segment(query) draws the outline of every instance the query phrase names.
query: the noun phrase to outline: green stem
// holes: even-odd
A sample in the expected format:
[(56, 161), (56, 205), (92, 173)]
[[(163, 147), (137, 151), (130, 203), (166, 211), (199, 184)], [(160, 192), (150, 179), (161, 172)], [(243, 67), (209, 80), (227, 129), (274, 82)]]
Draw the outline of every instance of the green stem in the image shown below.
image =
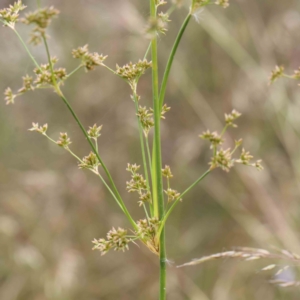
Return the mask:
[[(148, 170), (147, 161), (145, 152), (144, 139), (143, 130), (141, 122), (139, 116), (137, 116), (138, 112), (138, 100), (135, 90), (133, 94), (133, 99), (135, 104), (136, 114), (138, 125), (140, 141), (142, 156), (144, 171), (147, 187), (147, 188), (150, 193), (150, 184)], [(150, 207), (151, 217), (153, 213), (152, 205), (150, 203)]]
[[(148, 163), (151, 169), (152, 164), (150, 152), (149, 142), (148, 135), (145, 139), (146, 143), (147, 154), (148, 158)], [(150, 171), (150, 175), (151, 177), (151, 173)], [(151, 179), (152, 181), (152, 178)]]
[(83, 65), (79, 65), (78, 67), (73, 70), (73, 71), (68, 74), (67, 75), (65, 79), (68, 79), (70, 77), (79, 70), (83, 67), (85, 67)]
[(160, 109), (162, 108), (164, 101), (164, 100), (166, 89), (167, 84), (171, 68), (177, 49), (182, 37), (185, 30), (191, 18), (191, 14), (188, 14), (183, 23), (180, 29), (175, 41), (168, 60), (163, 77), (160, 92), (159, 97)]
[(19, 34), (16, 29), (12, 28), (12, 29), (15, 33), (21, 42), (24, 48), (31, 59), (35, 65), (40, 71), (41, 69), (39, 65), (31, 53), (26, 44), (22, 38)]
[(151, 41), (148, 46), (143, 59), (145, 60), (146, 59), (151, 48), (151, 43), (152, 45)]
[(160, 227), (157, 233), (157, 237), (156, 238), (158, 239), (160, 235), (163, 231), (163, 229), (165, 225), (167, 219), (177, 204), (183, 196), (187, 193), (195, 186), (207, 176), (211, 171), (212, 170), (208, 170), (202, 175), (193, 183), (175, 200), (172, 205), (168, 210), (163, 219), (160, 225)]
[(57, 93), (61, 98), (69, 110), (75, 120), (79, 126), (91, 147), (93, 151), (97, 157), (100, 163), (110, 182), (115, 195), (118, 201), (117, 202), (120, 206), (122, 210), (134, 228), (135, 229), (137, 229), (137, 226), (135, 222), (132, 218), (123, 201), (113, 180), (110, 173), (101, 158), (94, 144), (74, 111), (66, 98), (63, 94), (56, 82), (53, 69), (53, 65), (52, 65), (50, 53), (47, 42), (45, 37), (43, 35), (43, 38), (48, 58), (48, 61), (50, 65), (50, 68), (52, 76), (52, 80), (55, 90)]
[[(160, 104), (158, 94), (158, 68), (157, 45), (157, 37), (155, 36), (152, 41), (151, 45), (152, 61), (152, 82), (153, 100), (154, 122), (154, 152), (153, 159), (154, 157), (153, 166), (153, 182), (155, 182), (153, 192), (154, 194), (156, 190), (156, 197), (153, 197), (153, 204), (157, 206), (158, 212), (158, 216), (161, 221), (164, 217), (164, 207), (163, 188), (161, 168), (162, 165), (161, 160), (161, 151), (160, 128), (161, 111)], [(165, 237), (165, 232), (163, 227), (160, 237), (159, 248), (160, 254), (160, 279), (159, 300), (166, 300), (166, 260)], [(156, 17), (156, 0), (151, 0), (150, 5), (151, 16), (154, 20)], [(154, 209), (154, 214), (157, 213)]]
[(69, 110), (85, 136), (93, 151), (97, 157), (100, 163), (110, 182), (113, 190), (118, 200), (118, 203), (132, 225), (133, 225), (134, 229), (137, 229), (137, 226), (135, 222), (132, 218), (125, 205), (117, 189), (109, 171), (99, 155), (95, 146), (89, 137), (88, 134), (80, 121), (72, 108), (60, 89), (58, 89), (58, 93), (61, 98)]

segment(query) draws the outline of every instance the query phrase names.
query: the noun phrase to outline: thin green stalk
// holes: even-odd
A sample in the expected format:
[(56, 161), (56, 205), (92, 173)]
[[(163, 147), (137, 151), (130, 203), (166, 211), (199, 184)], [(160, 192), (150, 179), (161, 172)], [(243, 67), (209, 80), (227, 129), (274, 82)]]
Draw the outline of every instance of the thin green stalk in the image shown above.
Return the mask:
[[(144, 171), (147, 187), (150, 192), (150, 185), (148, 169), (146, 156), (144, 142), (144, 138), (142, 125), (140, 120), (137, 114), (138, 114), (138, 101), (137, 97), (136, 92), (134, 92), (133, 97), (135, 105), (136, 112), (139, 132), (140, 141), (142, 156)], [(153, 211), (152, 204), (149, 204), (150, 206), (151, 217), (153, 215)]]
[(39, 9), (41, 6), (41, 1), (39, 0), (37, 0), (37, 5)]
[(143, 59), (145, 60), (146, 59), (151, 48), (151, 43), (152, 45), (151, 41), (148, 46)]
[[(11, 27), (10, 26), (15, 33), (21, 42), (24, 48), (31, 59), (35, 65), (40, 71), (41, 69), (39, 65), (31, 53), (26, 44), (22, 38), (19, 34), (17, 30)], [(5, 21), (4, 25), (6, 23)]]
[(101, 175), (100, 173), (96, 174), (98, 175), (102, 182), (106, 187), (108, 189), (112, 196), (115, 200), (121, 209), (123, 210), (123, 209), (122, 205), (119, 200), (116, 196), (115, 194), (111, 189), (104, 179)]
[[(151, 154), (150, 150), (149, 143), (148, 135), (145, 139), (146, 143), (146, 147), (148, 159), (148, 163), (151, 169), (152, 163), (150, 152)], [(151, 171), (150, 173), (150, 178), (151, 176)], [(151, 179), (152, 181), (152, 178)]]
[(207, 176), (211, 171), (212, 170), (208, 170), (203, 174), (193, 183), (174, 201), (172, 205), (168, 210), (164, 217), (164, 218), (161, 223), (160, 227), (157, 233), (157, 237), (156, 238), (158, 239), (161, 233), (162, 232), (165, 225), (166, 221), (173, 210), (183, 196), (187, 193), (195, 186)]
[(98, 142), (97, 138), (94, 138), (95, 143), (95, 147), (98, 154)]
[(138, 125), (140, 141), (142, 156), (144, 171), (145, 176), (147, 184), (147, 187), (150, 188), (149, 181), (148, 169), (146, 157), (145, 151), (144, 140), (143, 130), (139, 117), (137, 116), (138, 112), (138, 101), (136, 95), (136, 94), (133, 95), (135, 106), (136, 114)]
[(117, 189), (109, 171), (108, 170), (106, 166), (103, 162), (99, 154), (98, 153), (96, 148), (91, 140), (88, 135), (88, 134), (85, 129), (67, 100), (63, 94), (60, 89), (58, 89), (58, 93), (61, 98), (71, 113), (77, 123), (85, 136), (93, 151), (97, 157), (111, 184), (115, 194), (118, 199), (118, 205), (120, 202), (120, 206), (130, 222), (136, 230), (137, 226), (135, 222), (132, 218), (125, 205)]
[(77, 72), (79, 70), (84, 67), (83, 65), (79, 65), (78, 67), (73, 70), (73, 71), (68, 74), (67, 73), (66, 79), (67, 79)]
[(54, 87), (57, 93), (61, 98), (69, 110), (75, 120), (79, 126), (91, 147), (93, 151), (97, 157), (112, 186), (112, 188), (120, 206), (122, 210), (134, 228), (135, 229), (137, 229), (137, 226), (135, 222), (131, 216), (125, 205), (111, 176), (111, 175), (106, 166), (102, 160), (96, 148), (82, 124), (66, 98), (63, 94), (56, 82), (53, 69), (53, 65), (52, 65), (50, 53), (47, 42), (45, 37), (43, 35), (43, 38), (47, 54), (51, 72), (52, 76), (52, 79)]
[(179, 31), (171, 51), (166, 67), (164, 73), (160, 90), (159, 98), (160, 108), (161, 109), (163, 105), (166, 89), (167, 84), (171, 68), (177, 49), (182, 37), (185, 30), (191, 18), (191, 14), (189, 13), (185, 19)]
[[(153, 159), (154, 157), (153, 166), (154, 166), (153, 170), (154, 172), (152, 178), (155, 183), (153, 191), (157, 193), (153, 200), (153, 204), (157, 207), (158, 211), (158, 216), (161, 221), (164, 217), (164, 207), (163, 188), (161, 168), (162, 165), (161, 160), (161, 151), (160, 128), (161, 110), (159, 101), (158, 88), (158, 69), (157, 46), (157, 37), (155, 36), (152, 40), (151, 48), (152, 58), (152, 81), (153, 101), (154, 123), (154, 152)], [(165, 232), (163, 227), (160, 237), (159, 250), (160, 248), (160, 279), (159, 300), (166, 300), (166, 260), (165, 237)], [(151, 0), (150, 5), (151, 17), (156, 18), (156, 0)], [(155, 209), (153, 213), (157, 213)]]

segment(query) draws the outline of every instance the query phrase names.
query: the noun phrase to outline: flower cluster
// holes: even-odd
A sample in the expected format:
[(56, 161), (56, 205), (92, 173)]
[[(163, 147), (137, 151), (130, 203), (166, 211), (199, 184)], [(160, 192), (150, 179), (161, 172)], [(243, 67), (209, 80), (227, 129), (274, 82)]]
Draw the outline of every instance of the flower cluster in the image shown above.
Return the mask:
[(93, 152), (89, 152), (91, 153), (87, 156), (83, 157), (82, 161), (78, 165), (80, 169), (89, 169), (93, 172), (97, 174), (98, 174), (98, 168), (100, 165), (100, 163), (95, 153)]
[(98, 126), (95, 124), (91, 127), (89, 127), (89, 130), (87, 132), (90, 138), (92, 138), (96, 140), (97, 138), (101, 136), (100, 132), (102, 128), (102, 125)]
[(112, 228), (107, 234), (107, 239), (102, 238), (97, 240), (98, 239), (94, 239), (92, 242), (95, 246), (94, 245), (93, 250), (99, 250), (101, 253), (101, 255), (105, 255), (110, 249), (114, 249), (116, 251), (124, 251), (129, 249), (128, 245), (131, 240), (131, 239), (127, 237), (127, 230), (126, 230), (122, 228), (117, 228), (119, 229)]
[(232, 156), (231, 149), (224, 150), (221, 148), (220, 150), (216, 152), (216, 153), (212, 158), (211, 162), (209, 163), (211, 167), (210, 168), (211, 170), (215, 168), (219, 167), (223, 170), (227, 172), (229, 172), (230, 168), (234, 165), (234, 161), (232, 158)]
[(235, 120), (241, 116), (241, 113), (237, 112), (234, 108), (230, 114), (225, 114), (225, 120), (226, 126), (237, 127), (237, 125), (233, 123)]
[(296, 80), (300, 79), (300, 66), (297, 70), (296, 69), (292, 75), (285, 74), (284, 71), (284, 67), (282, 66), (276, 66), (274, 70), (271, 73), (269, 80), (270, 84), (271, 84), (277, 80), (279, 78), (284, 77), (292, 79), (296, 79)]
[(227, 8), (229, 5), (229, 0), (217, 0), (215, 3), (215, 4), (224, 7), (222, 8)]
[(13, 93), (10, 87), (9, 87), (5, 89), (4, 94), (5, 98), (3, 99), (6, 101), (6, 105), (11, 104), (15, 103), (14, 102), (14, 99), (18, 96), (17, 94), (13, 94)]
[(137, 173), (138, 169), (141, 167), (135, 164), (131, 165), (129, 163), (126, 169), (127, 171), (131, 172), (132, 176), (131, 180), (126, 182), (126, 189), (130, 192), (138, 192), (140, 201), (138, 202), (140, 206), (147, 202), (151, 203), (151, 194), (147, 186), (146, 180), (145, 180), (141, 174)]
[(170, 21), (169, 19), (169, 15), (166, 13), (161, 12), (154, 18), (150, 18), (148, 21), (146, 28), (146, 36), (150, 39), (152, 39), (158, 33), (160, 33), (165, 34), (167, 31), (167, 26)]
[[(193, 0), (192, 2), (191, 9), (192, 14), (200, 8), (209, 5), (207, 4), (211, 4), (211, 0)], [(214, 3), (217, 5), (222, 6), (220, 7), (227, 8), (229, 5), (229, 0), (216, 0)]]
[(138, 236), (143, 239), (148, 239), (152, 240), (154, 239), (160, 224), (160, 222), (157, 217), (153, 217), (148, 220), (146, 219), (139, 220), (137, 223), (138, 228), (136, 232), (137, 236)]
[(282, 66), (276, 66), (274, 70), (271, 72), (270, 79), (270, 83), (273, 83), (274, 82), (279, 78), (284, 76), (284, 67)]
[(168, 104), (164, 104), (161, 111), (161, 118), (164, 119), (165, 119), (165, 116), (164, 116), (171, 108), (166, 105)]
[(71, 143), (71, 142), (70, 138), (69, 138), (67, 133), (60, 133), (60, 136), (57, 142), (55, 143), (59, 146), (64, 148), (68, 148), (68, 147)]
[(85, 66), (85, 67), (87, 71), (94, 70), (96, 66), (104, 65), (103, 64), (104, 60), (108, 57), (107, 56), (103, 56), (103, 54), (98, 54), (97, 52), (91, 53), (88, 50), (88, 45), (85, 45), (85, 46), (77, 48), (78, 49), (73, 49), (72, 52), (73, 57), (81, 60), (82, 65)]
[(16, 22), (18, 22), (19, 14), (19, 12), (25, 9), (26, 7), (27, 6), (23, 5), (21, 0), (18, 0), (18, 1), (8, 7), (9, 8), (0, 9), (0, 17), (6, 26), (8, 26), (12, 28), (14, 28)]
[(41, 43), (43, 38), (46, 38), (45, 30), (50, 24), (53, 18), (57, 16), (59, 13), (59, 11), (53, 7), (48, 7), (40, 9), (39, 9), (33, 12), (26, 14), (24, 19), (22, 19), (22, 22), (27, 25), (34, 24), (35, 26), (31, 34), (30, 44), (31, 43), (37, 45)]
[[(174, 177), (169, 166), (167, 164), (163, 170), (162, 168), (162, 175), (167, 178), (167, 186), (168, 186), (167, 190), (163, 191), (166, 193), (167, 197), (167, 202), (169, 203), (173, 201), (178, 199), (180, 197), (180, 193), (179, 192), (175, 190), (170, 188), (170, 178)], [(180, 200), (182, 200), (181, 198)]]
[[(36, 74), (36, 78), (34, 82), (33, 83), (38, 87), (45, 84), (54, 85), (51, 70), (51, 66), (52, 64), (52, 68), (58, 61), (57, 57), (52, 57), (51, 59), (51, 63), (43, 64), (38, 68), (33, 69), (35, 74)], [(58, 69), (53, 69), (53, 74), (54, 80), (55, 82), (59, 81), (63, 81), (66, 77), (67, 76), (66, 69), (64, 68), (56, 68)]]
[[(51, 67), (49, 63), (45, 64), (42, 64), (39, 68), (35, 68), (33, 71), (37, 77), (35, 79), (27, 74), (23, 78), (23, 86), (19, 89), (17, 94), (14, 94), (9, 86), (4, 92), (6, 104), (13, 104), (16, 97), (21, 95), (26, 92), (31, 91), (37, 88), (43, 87), (49, 85), (49, 86), (53, 85), (53, 78), (55, 82), (62, 83), (67, 77), (66, 68), (61, 68), (53, 69), (53, 77), (51, 71)], [(52, 67), (59, 60), (54, 56), (51, 60)]]
[(166, 164), (164, 169), (162, 169), (162, 175), (167, 178), (169, 179), (173, 177), (173, 175), (169, 166), (167, 165)]
[(116, 68), (116, 73), (121, 77), (127, 80), (128, 80), (129, 83), (132, 89), (135, 90), (135, 88), (137, 81), (140, 77), (140, 76), (144, 74), (146, 70), (152, 66), (152, 63), (147, 61), (145, 58), (144, 60), (140, 60), (136, 63), (135, 64), (131, 62), (121, 67), (117, 65)]
[(229, 148), (225, 151), (221, 146), (224, 142), (223, 136), (226, 131), (228, 127), (237, 127), (237, 125), (233, 122), (242, 115), (234, 109), (230, 114), (225, 114), (225, 126), (221, 134), (219, 134), (216, 132), (212, 132), (212, 133), (208, 130), (204, 132), (200, 136), (200, 138), (208, 140), (211, 144), (210, 148), (213, 149), (213, 156), (209, 162), (210, 170), (212, 170), (218, 167), (227, 172), (233, 167), (235, 163), (238, 163), (254, 167), (258, 170), (262, 170), (263, 168), (261, 164), (261, 160), (259, 160), (254, 163), (250, 161), (253, 158), (248, 151), (247, 153), (243, 148), (240, 157), (236, 159), (232, 157), (236, 150), (240, 147), (242, 143), (242, 139), (235, 141), (235, 146), (233, 150)]
[(163, 5), (167, 4), (167, 2), (163, 0), (157, 0), (157, 4), (156, 5), (157, 7)]
[(154, 125), (153, 113), (148, 111), (146, 107), (139, 106), (138, 110), (137, 115), (138, 116), (144, 132), (145, 136), (147, 137), (150, 130)]
[(39, 126), (39, 124), (37, 123), (32, 123), (32, 128), (29, 129), (29, 131), (35, 131), (45, 135), (48, 128), (48, 124), (44, 124), (43, 126)]
[(200, 139), (201, 138), (209, 141), (211, 145), (210, 148), (212, 149), (218, 146), (219, 145), (221, 145), (224, 141), (220, 135), (215, 131), (216, 132), (211, 132), (208, 130), (199, 135)]
[(300, 67), (296, 70), (295, 70), (293, 75), (291, 76), (295, 79), (300, 79)]
[[(176, 200), (180, 197), (180, 193), (177, 191), (173, 189), (169, 188), (166, 190), (165, 191), (165, 192), (168, 198), (168, 203), (169, 203)], [(181, 198), (180, 200), (182, 200)]]
[(209, 4), (210, 4), (210, 0), (193, 0), (192, 3), (191, 9), (192, 13), (199, 9), (200, 8), (205, 6)]
[(262, 170), (263, 168), (261, 164), (261, 160), (257, 160), (255, 163), (251, 163), (251, 158), (252, 160), (253, 156), (243, 148), (241, 154), (240, 153), (240, 158), (235, 160), (235, 162), (243, 164), (248, 166), (252, 166), (257, 168), (258, 170)]
[(33, 77), (32, 77), (28, 75), (24, 75), (26, 76), (22, 77), (23, 81), (23, 87), (18, 90), (19, 93), (24, 93), (28, 91), (34, 90), (33, 81)]

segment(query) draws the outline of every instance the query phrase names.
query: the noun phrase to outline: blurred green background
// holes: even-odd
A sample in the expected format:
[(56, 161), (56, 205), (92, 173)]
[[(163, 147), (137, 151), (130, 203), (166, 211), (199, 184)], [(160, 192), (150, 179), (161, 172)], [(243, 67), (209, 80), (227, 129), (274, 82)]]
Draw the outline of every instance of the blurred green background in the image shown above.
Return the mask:
[[(295, 81), (281, 80), (271, 86), (267, 85), (269, 74), (276, 64), (285, 65), (289, 74), (300, 66), (300, 3), (296, 0), (275, 1), (271, 0), (231, 0), (231, 6), (226, 10), (213, 5), (204, 10), (189, 24), (176, 56), (167, 90), (166, 103), (172, 108), (162, 126), (163, 152), (163, 164), (170, 164), (174, 175), (173, 187), (181, 191), (206, 170), (210, 155), (209, 145), (197, 136), (206, 129), (219, 130), (223, 127), (223, 115), (234, 108), (243, 113), (238, 122), (239, 128), (228, 131), (227, 140), (243, 138), (245, 148), (262, 160), (265, 169), (262, 173), (239, 165), (228, 174), (219, 170), (213, 172), (178, 205), (167, 225), (168, 285), (168, 299), (215, 300), (299, 300), (299, 288), (280, 288), (269, 283), (275, 271), (257, 272), (272, 261), (245, 262), (231, 259), (215, 261), (193, 267), (176, 269), (177, 265), (205, 255), (231, 249), (235, 246), (248, 246), (270, 249), (274, 246), (300, 254), (300, 142), (300, 88)], [(158, 281), (158, 259), (142, 245), (132, 245), (127, 253), (111, 252), (101, 257), (99, 252), (92, 251), (92, 239), (103, 237), (112, 226), (130, 227), (128, 223), (111, 197), (93, 174), (77, 168), (77, 162), (62, 149), (50, 143), (39, 134), (27, 131), (32, 122), (48, 123), (50, 136), (56, 139), (60, 132), (68, 132), (73, 142), (72, 148), (80, 157), (88, 154), (90, 149), (82, 134), (61, 100), (51, 91), (38, 90), (17, 98), (15, 105), (7, 106), (1, 101), (0, 108), (0, 300), (36, 300), (157, 299)], [(149, 42), (142, 34), (148, 17), (148, 1), (42, 0), (43, 7), (53, 5), (62, 12), (49, 28), (51, 54), (59, 57), (59, 65), (70, 71), (79, 63), (71, 57), (71, 50), (88, 43), (90, 50), (109, 55), (106, 63), (112, 67), (142, 58)], [(127, 163), (141, 163), (141, 157), (134, 109), (128, 85), (102, 67), (88, 73), (78, 72), (64, 85), (63, 90), (86, 127), (96, 124), (104, 124), (99, 148), (102, 156), (113, 176), (130, 210), (136, 219), (143, 218), (143, 210), (138, 207), (135, 195), (126, 193), (125, 183), (130, 178), (125, 170)], [(22, 86), (21, 77), (34, 68), (11, 29), (1, 27), (0, 62), (0, 91), (9, 86), (15, 91)], [(189, 1), (183, 1), (182, 6), (172, 13), (168, 34), (159, 36), (159, 64), (162, 72), (178, 29), (188, 11)], [(144, 105), (151, 103), (151, 74), (149, 70), (140, 80), (139, 91)], [(47, 62), (43, 46), (29, 47), (41, 63)], [(297, 269), (291, 267), (281, 278), (288, 280), (300, 280)], [(19, 23), (17, 27), (23, 37), (28, 38), (29, 28)], [(36, 1), (24, 1), (28, 11), (36, 9)], [(0, 0), (1, 8), (6, 7), (14, 1)]]

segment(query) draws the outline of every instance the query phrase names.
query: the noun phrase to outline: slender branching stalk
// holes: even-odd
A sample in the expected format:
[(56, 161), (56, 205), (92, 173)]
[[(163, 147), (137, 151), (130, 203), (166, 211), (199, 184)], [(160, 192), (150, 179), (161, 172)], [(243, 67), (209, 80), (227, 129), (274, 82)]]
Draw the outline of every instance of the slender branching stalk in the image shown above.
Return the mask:
[[(158, 58), (158, 34), (166, 34), (170, 14), (176, 9), (176, 4), (171, 5), (167, 12), (157, 11), (167, 2), (163, 0), (149, 0), (150, 8), (150, 17), (146, 36), (151, 40), (143, 59), (135, 63), (130, 62), (122, 67), (117, 66), (115, 71), (104, 63), (106, 57), (97, 53), (89, 53), (88, 45), (72, 50), (72, 56), (82, 62), (68, 74), (64, 68), (55, 68), (56, 58), (51, 56), (47, 40), (46, 30), (53, 18), (60, 12), (52, 7), (41, 9), (41, 1), (37, 0), (38, 10), (25, 16), (21, 21), (27, 25), (35, 25), (31, 35), (30, 42), (34, 44), (43, 43), (46, 51), (48, 64), (39, 64), (33, 56), (15, 27), (19, 14), (26, 7), (19, 0), (6, 9), (0, 10), (0, 22), (14, 31), (35, 66), (34, 72), (36, 76), (36, 80), (27, 74), (23, 79), (23, 86), (15, 95), (9, 87), (4, 92), (6, 104), (14, 103), (15, 98), (29, 91), (36, 89), (52, 88), (64, 103), (78, 125), (93, 151), (82, 159), (70, 149), (71, 140), (66, 133), (61, 133), (58, 142), (47, 135), (48, 124), (40, 126), (35, 122), (30, 130), (38, 132), (45, 136), (52, 142), (63, 148), (77, 160), (81, 169), (87, 169), (98, 176), (129, 221), (132, 226), (130, 235), (124, 228), (112, 228), (107, 234), (107, 239), (94, 239), (94, 249), (100, 250), (102, 256), (112, 249), (124, 251), (129, 248), (129, 243), (139, 240), (152, 252), (159, 256), (159, 300), (166, 300), (166, 262), (165, 229), (166, 223), (173, 210), (186, 194), (216, 168), (220, 168), (227, 172), (237, 163), (262, 169), (259, 161), (251, 162), (252, 156), (243, 148), (238, 158), (232, 157), (241, 145), (242, 140), (235, 141), (235, 146), (226, 150), (222, 148), (224, 132), (229, 128), (238, 126), (233, 122), (242, 115), (234, 110), (229, 114), (225, 114), (225, 125), (221, 133), (206, 131), (202, 133), (201, 138), (209, 141), (212, 152), (212, 157), (209, 163), (209, 169), (185, 190), (181, 193), (171, 187), (170, 179), (173, 175), (169, 166), (162, 167), (161, 122), (165, 114), (170, 108), (164, 103), (167, 85), (174, 58), (185, 31), (192, 17), (198, 9), (212, 3), (210, 0), (191, 0), (191, 7), (179, 30), (168, 58), (161, 83), (159, 85)], [(140, 166), (135, 164), (128, 164), (126, 169), (131, 175), (131, 180), (126, 183), (127, 192), (136, 192), (139, 196), (139, 205), (143, 207), (146, 219), (135, 221), (129, 212), (113, 179), (108, 169), (99, 153), (98, 140), (102, 126), (95, 125), (86, 130), (61, 88), (64, 82), (74, 74), (83, 68), (87, 71), (94, 70), (96, 66), (102, 66), (128, 83), (131, 89), (138, 126), (143, 167), (143, 175), (138, 173)], [(137, 87), (139, 79), (148, 68), (152, 68), (152, 92), (153, 106), (148, 109), (139, 105), (141, 97), (137, 93)], [(214, 3), (225, 8), (229, 5), (227, 0), (218, 0)], [(149, 141), (149, 131), (154, 127), (152, 140)], [(164, 190), (163, 177), (166, 177), (166, 189)], [(151, 55), (152, 62), (148, 62), (146, 57)], [(105, 179), (100, 173), (101, 167), (105, 174)], [(152, 147), (151, 153), (149, 143)]]

